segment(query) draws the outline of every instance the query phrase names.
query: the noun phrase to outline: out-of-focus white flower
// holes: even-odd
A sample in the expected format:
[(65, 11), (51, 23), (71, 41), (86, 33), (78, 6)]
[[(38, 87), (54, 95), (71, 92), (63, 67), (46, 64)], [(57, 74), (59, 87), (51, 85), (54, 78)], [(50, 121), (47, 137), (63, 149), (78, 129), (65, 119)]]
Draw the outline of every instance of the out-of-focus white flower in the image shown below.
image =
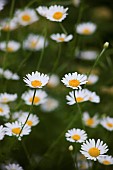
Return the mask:
[(78, 7), (80, 4), (80, 0), (73, 0), (72, 2), (75, 7)]
[(80, 51), (77, 53), (77, 57), (80, 59), (89, 60), (95, 60), (97, 58), (98, 52), (93, 50), (83, 50), (85, 51)]
[(47, 12), (48, 8), (45, 6), (38, 6), (40, 7), (36, 8), (36, 10), (41, 16), (46, 17)]
[(0, 96), (0, 103), (6, 103), (14, 101), (17, 99), (17, 94), (9, 94), (5, 92), (6, 93), (1, 93)]
[(3, 125), (0, 125), (0, 140), (4, 140), (3, 139), (5, 135), (5, 131)]
[(69, 34), (71, 35), (67, 35), (63, 33), (62, 34), (56, 33), (58, 34), (53, 34), (50, 36), (52, 40), (55, 40), (57, 42), (69, 42), (71, 39), (72, 41), (73, 35)]
[(11, 53), (12, 52), (17, 52), (15, 51), (19, 50), (20, 46), (20, 43), (12, 40), (10, 40), (10, 42), (9, 40), (7, 44), (5, 41), (1, 42), (0, 43), (0, 50), (5, 51), (6, 53), (6, 51)]
[(3, 10), (4, 7), (6, 3), (6, 0), (0, 0), (0, 11)]
[(26, 40), (23, 41), (23, 48), (29, 50), (37, 51), (42, 49), (44, 46), (44, 42), (45, 44), (45, 48), (48, 44), (48, 43), (47, 39), (45, 43), (44, 41), (45, 41), (43, 36), (33, 34), (29, 34)]
[(106, 165), (113, 165), (113, 157), (108, 155), (104, 155), (106, 156), (101, 156), (98, 160), (101, 164)]
[(26, 8), (23, 10), (17, 10), (15, 14), (15, 18), (16, 17), (19, 24), (25, 26), (33, 23), (34, 22), (38, 21), (39, 19), (34, 9)]
[(6, 104), (0, 104), (0, 116), (6, 116), (4, 117), (9, 118), (9, 114), (10, 110), (9, 106)]
[(20, 78), (16, 73), (12, 73), (11, 71), (7, 69), (7, 70), (4, 71), (3, 74), (4, 77), (9, 80), (11, 79), (14, 80), (19, 80)]
[(50, 112), (54, 110), (59, 106), (59, 102), (55, 99), (50, 97), (48, 97), (45, 103), (41, 104), (41, 109), (46, 112)]
[(99, 77), (96, 75), (93, 74), (89, 75), (87, 84), (90, 85), (94, 84), (98, 81)]
[(18, 26), (18, 24), (16, 18), (11, 19), (7, 18), (5, 19), (0, 21), (1, 26), (1, 30), (6, 31), (10, 31), (15, 30)]
[(88, 100), (91, 102), (96, 103), (100, 103), (100, 97), (95, 93), (97, 92), (92, 92), (88, 90), (87, 89), (87, 93), (89, 98)]
[(108, 116), (106, 117), (105, 117), (100, 121), (102, 122), (100, 122), (102, 126), (106, 129), (110, 131), (113, 131), (113, 118), (112, 118)]
[(2, 166), (6, 169), (4, 170), (24, 170), (20, 165), (16, 163), (11, 163), (13, 164), (10, 163), (6, 165), (4, 165)]
[(59, 85), (60, 84), (60, 80), (58, 76), (59, 75), (53, 74), (52, 74), (49, 79), (47, 86), (51, 88), (53, 88)]
[(98, 125), (100, 121), (98, 119), (98, 115), (97, 114), (92, 117), (91, 118), (88, 112), (84, 112), (83, 115), (83, 123), (87, 126), (93, 128), (94, 128)]

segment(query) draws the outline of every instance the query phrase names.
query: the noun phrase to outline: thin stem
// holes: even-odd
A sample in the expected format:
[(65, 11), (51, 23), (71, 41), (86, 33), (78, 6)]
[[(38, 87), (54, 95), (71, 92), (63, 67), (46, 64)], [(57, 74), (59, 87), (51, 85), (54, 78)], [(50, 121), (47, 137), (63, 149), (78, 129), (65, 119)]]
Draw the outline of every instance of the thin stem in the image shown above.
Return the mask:
[(22, 131), (28, 120), (33, 107), (34, 99), (35, 99), (36, 89), (34, 91), (32, 102), (30, 109), (30, 110), (27, 117), (25, 122), (22, 127), (18, 136), (19, 139), (20, 136)]
[(35, 1), (30, 1), (26, 7), (28, 8), (29, 7), (34, 4), (34, 3), (40, 1), (38, 0), (33, 0)]
[(63, 25), (61, 24), (63, 23), (59, 23), (60, 26), (62, 30), (66, 35), (67, 33), (67, 32)]

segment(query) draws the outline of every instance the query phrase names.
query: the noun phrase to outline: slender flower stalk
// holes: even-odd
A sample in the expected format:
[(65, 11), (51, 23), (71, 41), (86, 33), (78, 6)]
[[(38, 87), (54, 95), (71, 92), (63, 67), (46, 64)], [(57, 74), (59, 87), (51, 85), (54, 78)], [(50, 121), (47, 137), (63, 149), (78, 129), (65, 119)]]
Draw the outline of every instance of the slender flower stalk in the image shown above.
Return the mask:
[(65, 35), (66, 33), (67, 35), (67, 32), (62, 23), (60, 22), (59, 24), (61, 28)]

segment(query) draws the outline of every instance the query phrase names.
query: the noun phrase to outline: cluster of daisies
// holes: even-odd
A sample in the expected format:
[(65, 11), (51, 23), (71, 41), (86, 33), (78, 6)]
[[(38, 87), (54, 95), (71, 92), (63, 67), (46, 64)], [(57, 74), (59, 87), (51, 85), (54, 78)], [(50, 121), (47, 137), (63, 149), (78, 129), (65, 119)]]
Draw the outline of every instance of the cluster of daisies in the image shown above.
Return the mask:
[(0, 68), (0, 77), (4, 77), (5, 79), (10, 80), (10, 79), (13, 80), (19, 80), (20, 78), (18, 74), (17, 73), (13, 73), (12, 71), (8, 69), (4, 70), (3, 68)]

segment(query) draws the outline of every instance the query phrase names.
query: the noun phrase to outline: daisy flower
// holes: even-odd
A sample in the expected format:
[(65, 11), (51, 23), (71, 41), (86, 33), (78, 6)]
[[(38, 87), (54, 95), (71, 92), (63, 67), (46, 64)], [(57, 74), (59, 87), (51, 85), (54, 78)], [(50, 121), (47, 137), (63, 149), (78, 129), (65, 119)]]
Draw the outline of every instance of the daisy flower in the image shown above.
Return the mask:
[(72, 129), (67, 131), (67, 133), (65, 135), (67, 141), (80, 143), (84, 142), (87, 138), (87, 135), (85, 131), (80, 129), (76, 129), (74, 128)]
[(11, 71), (7, 69), (7, 70), (4, 71), (3, 74), (4, 77), (9, 80), (11, 79), (14, 80), (19, 80), (20, 78), (16, 73), (12, 73)]
[(98, 115), (97, 114), (92, 117), (91, 118), (88, 112), (84, 112), (83, 115), (83, 121), (85, 125), (89, 127), (94, 128), (99, 124)]
[(49, 78), (49, 80), (47, 86), (51, 88), (57, 87), (60, 83), (60, 80), (58, 75), (54, 74), (52, 74)]
[(0, 11), (3, 10), (4, 7), (6, 3), (6, 0), (0, 0)]
[(77, 25), (76, 30), (77, 33), (83, 35), (90, 35), (94, 33), (96, 29), (96, 25), (94, 23), (88, 22), (86, 23), (82, 23)]
[(100, 122), (102, 126), (106, 129), (110, 131), (113, 131), (113, 118), (112, 118), (108, 116), (106, 117), (105, 117), (100, 121), (102, 122)]
[(98, 52), (93, 50), (86, 50), (82, 51), (79, 51), (77, 55), (78, 55), (78, 58), (86, 60), (95, 60), (97, 58)]
[(11, 19), (7, 18), (1, 21), (1, 29), (4, 31), (10, 31), (15, 30), (18, 26), (16, 18)]
[(26, 112), (22, 114), (18, 120), (20, 122), (23, 124), (25, 123), (26, 122), (26, 124), (31, 127), (34, 126), (35, 126), (39, 123), (39, 119), (36, 115), (30, 114), (28, 120), (27, 119), (27, 123), (26, 120), (27, 118), (29, 113), (27, 112)]
[(6, 104), (0, 104), (0, 116), (6, 116), (4, 117), (9, 118), (9, 114), (10, 110), (9, 106)]
[(92, 91), (87, 90), (87, 92), (89, 99), (87, 99), (91, 102), (96, 103), (100, 103), (100, 97), (94, 92), (90, 92)]
[(37, 72), (32, 72), (31, 74), (27, 74), (26, 77), (23, 78), (23, 80), (27, 85), (28, 86), (32, 88), (41, 88), (47, 84), (49, 80), (49, 76), (47, 76), (47, 75), (42, 73), (42, 75), (40, 72), (36, 71)]
[(0, 103), (6, 103), (14, 101), (17, 99), (17, 94), (11, 94), (5, 93), (1, 93), (0, 96)]
[(50, 20), (51, 21), (61, 22), (66, 18), (67, 14), (66, 11), (67, 13), (68, 8), (64, 8), (63, 6), (57, 5), (53, 5), (55, 6), (50, 6), (47, 11), (46, 16), (46, 18)]
[(12, 52), (17, 52), (15, 51), (19, 50), (20, 46), (20, 43), (12, 40), (10, 40), (10, 42), (9, 40), (7, 44), (5, 41), (1, 42), (0, 43), (0, 50), (5, 51), (6, 53), (6, 51), (11, 53)]
[(19, 119), (24, 113), (27, 113), (21, 110), (20, 111), (14, 112), (12, 115), (12, 119), (15, 120)]
[[(23, 44), (23, 48), (28, 50), (37, 51), (41, 50), (44, 46), (44, 42), (45, 40), (43, 36), (33, 34), (29, 34), (26, 40), (24, 40)], [(48, 41), (46, 39), (45, 46), (49, 45), (48, 44)]]
[(46, 6), (38, 6), (40, 7), (36, 8), (36, 10), (41, 16), (46, 17), (46, 16), (48, 9)]
[[(68, 100), (67, 104), (72, 105), (76, 103), (77, 100), (77, 103), (84, 102), (84, 101), (88, 101), (88, 96), (87, 91), (88, 90), (84, 89), (82, 90), (76, 91), (78, 90), (74, 91), (68, 93), (70, 94), (66, 96), (67, 101)], [(75, 99), (75, 97), (76, 97), (76, 98)]]
[(6, 126), (5, 129), (5, 134), (9, 136), (14, 136), (19, 137), (18, 140), (21, 140), (21, 136), (22, 137), (25, 135), (30, 135), (28, 134), (32, 131), (31, 130), (30, 126), (26, 125), (24, 126), (22, 132), (21, 130), (23, 125), (22, 124), (22, 123), (16, 121), (11, 123), (6, 123), (5, 126)]
[[(46, 100), (47, 95), (45, 91), (39, 90), (37, 90), (35, 95), (33, 104), (36, 105), (38, 105), (44, 103)], [(22, 94), (22, 98), (25, 102), (27, 105), (31, 105), (32, 103), (33, 98), (34, 90), (29, 90), (29, 91)]]
[(27, 8), (23, 10), (17, 10), (15, 14), (15, 18), (16, 17), (19, 24), (23, 26), (25, 26), (33, 23), (34, 22), (38, 21), (39, 20), (38, 16), (37, 16), (35, 11), (34, 10), (34, 9)]
[(97, 160), (102, 164), (107, 165), (113, 165), (113, 157), (108, 155), (106, 155), (101, 157)]
[(87, 76), (83, 74), (79, 74), (76, 72), (72, 73), (71, 75), (71, 73), (65, 74), (61, 81), (63, 82), (66, 87), (69, 87), (73, 89), (79, 89), (77, 88), (81, 89), (81, 85), (88, 83), (87, 82)]
[(54, 110), (59, 106), (59, 102), (55, 99), (50, 97), (48, 97), (45, 103), (41, 104), (41, 110), (45, 112), (50, 112)]
[(80, 152), (88, 159), (96, 161), (98, 159), (105, 153), (108, 151), (108, 146), (105, 144), (102, 143), (104, 142), (99, 139), (98, 138), (97, 142), (93, 139), (89, 139), (89, 142), (88, 140), (84, 141), (86, 142), (82, 144)]
[(4, 140), (3, 139), (5, 135), (5, 131), (3, 125), (0, 125), (0, 140)]
[(53, 34), (50, 36), (52, 40), (55, 40), (57, 42), (69, 42), (71, 39), (72, 41), (73, 35), (69, 34), (71, 35), (67, 35), (63, 33), (62, 34), (56, 33), (58, 34)]
[(99, 77), (96, 75), (93, 74), (89, 75), (87, 84), (90, 85), (94, 84), (98, 81)]
[(23, 169), (20, 165), (16, 163), (17, 164), (13, 163), (11, 164), (10, 162), (9, 164), (2, 166), (6, 169), (4, 170), (23, 170)]

